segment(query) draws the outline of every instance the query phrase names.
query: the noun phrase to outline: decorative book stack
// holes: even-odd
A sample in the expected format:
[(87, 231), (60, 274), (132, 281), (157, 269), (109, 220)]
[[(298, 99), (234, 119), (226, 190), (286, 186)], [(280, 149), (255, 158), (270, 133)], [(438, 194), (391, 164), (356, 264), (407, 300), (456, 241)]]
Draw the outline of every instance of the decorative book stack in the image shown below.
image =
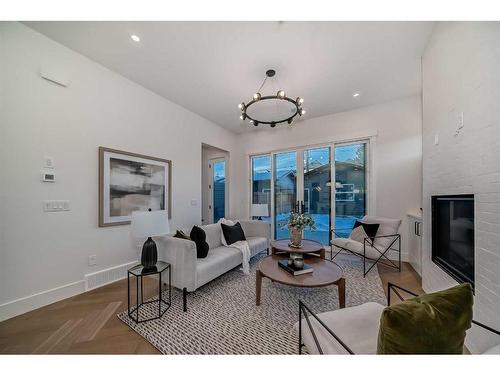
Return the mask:
[(294, 265), (292, 261), (290, 265), (288, 259), (283, 259), (285, 260), (279, 260), (278, 263), (279, 267), (291, 274), (291, 275), (296, 276), (313, 272), (313, 268), (305, 263), (303, 267), (299, 268)]

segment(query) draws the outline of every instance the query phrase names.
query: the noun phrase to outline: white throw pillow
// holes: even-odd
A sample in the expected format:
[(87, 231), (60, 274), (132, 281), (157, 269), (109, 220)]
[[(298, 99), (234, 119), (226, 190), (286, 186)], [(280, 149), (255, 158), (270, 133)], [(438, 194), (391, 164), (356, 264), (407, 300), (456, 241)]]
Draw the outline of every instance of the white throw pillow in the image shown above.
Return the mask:
[[(236, 223), (230, 220), (228, 220), (224, 218), (220, 218), (218, 222), (216, 223), (220, 224), (224, 224), (230, 226), (232, 226), (236, 224)], [(228, 246), (221, 226), (221, 241), (223, 245), (227, 247)]]
[(363, 243), (364, 239), (364, 238), (368, 237), (363, 227), (363, 226), (360, 225), (352, 230), (350, 235), (349, 238), (357, 242)]

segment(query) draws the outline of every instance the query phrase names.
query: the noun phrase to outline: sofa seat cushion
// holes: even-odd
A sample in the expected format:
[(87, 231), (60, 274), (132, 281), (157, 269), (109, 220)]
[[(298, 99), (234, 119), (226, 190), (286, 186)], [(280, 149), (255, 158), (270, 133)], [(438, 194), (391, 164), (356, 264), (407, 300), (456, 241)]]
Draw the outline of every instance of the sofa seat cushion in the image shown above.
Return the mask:
[[(318, 318), (322, 320), (355, 354), (376, 354), (377, 350), (377, 341), (380, 319), (384, 306), (374, 302), (369, 302), (364, 304), (346, 309), (335, 310), (323, 313), (317, 314)], [(324, 354), (347, 354), (348, 352), (316, 320), (309, 314), (310, 321), (320, 345)], [(302, 320), (302, 340), (310, 354), (319, 354), (313, 337), (305, 319)], [(294, 327), (298, 334), (298, 321)]]
[(207, 257), (202, 259), (198, 258), (196, 264), (196, 287), (201, 286), (228, 271), (236, 267), (242, 263), (242, 255), (239, 249), (221, 246), (209, 250)]
[[(346, 249), (358, 254), (363, 255), (363, 243), (358, 242), (348, 238), (336, 238), (332, 240), (332, 245)], [(368, 241), (365, 246), (365, 254), (367, 258), (375, 260), (379, 258), (381, 254), (374, 247), (369, 246)], [(383, 252), (386, 248), (378, 248)]]
[(497, 345), (489, 349), (485, 352), (482, 354), (500, 354), (500, 344)]
[(257, 254), (267, 249), (268, 247), (268, 241), (266, 237), (249, 237), (248, 236), (247, 241), (249, 245), (251, 254), (252, 257)]

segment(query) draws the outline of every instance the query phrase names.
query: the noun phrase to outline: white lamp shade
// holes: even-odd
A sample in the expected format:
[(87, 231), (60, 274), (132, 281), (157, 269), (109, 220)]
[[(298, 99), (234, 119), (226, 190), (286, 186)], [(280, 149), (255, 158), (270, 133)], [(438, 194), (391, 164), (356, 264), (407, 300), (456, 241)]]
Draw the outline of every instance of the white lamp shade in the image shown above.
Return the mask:
[(165, 235), (170, 232), (168, 217), (167, 211), (163, 210), (158, 210), (156, 211), (136, 211), (132, 212), (131, 219), (131, 225), (132, 235), (135, 237), (140, 238)]
[(252, 204), (251, 209), (251, 216), (257, 216), (261, 217), (262, 216), (266, 217), (269, 216), (268, 204)]

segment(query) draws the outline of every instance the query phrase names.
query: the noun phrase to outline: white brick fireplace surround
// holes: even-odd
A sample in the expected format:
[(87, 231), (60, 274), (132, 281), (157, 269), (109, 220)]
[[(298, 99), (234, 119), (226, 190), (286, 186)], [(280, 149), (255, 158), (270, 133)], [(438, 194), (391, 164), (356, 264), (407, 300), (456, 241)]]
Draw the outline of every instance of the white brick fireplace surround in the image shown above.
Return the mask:
[[(458, 194), (475, 193), (475, 282), (474, 319), (496, 328), (500, 329), (500, 69), (500, 25), (492, 23), (459, 22), (455, 23), (438, 23), (423, 57), (423, 208), (424, 212), (423, 265), (423, 288), (427, 291), (433, 291), (455, 285), (455, 281), (431, 261), (431, 195), (436, 194)], [(480, 352), (499, 340), (474, 327), (468, 335), (467, 346), (474, 353)]]

